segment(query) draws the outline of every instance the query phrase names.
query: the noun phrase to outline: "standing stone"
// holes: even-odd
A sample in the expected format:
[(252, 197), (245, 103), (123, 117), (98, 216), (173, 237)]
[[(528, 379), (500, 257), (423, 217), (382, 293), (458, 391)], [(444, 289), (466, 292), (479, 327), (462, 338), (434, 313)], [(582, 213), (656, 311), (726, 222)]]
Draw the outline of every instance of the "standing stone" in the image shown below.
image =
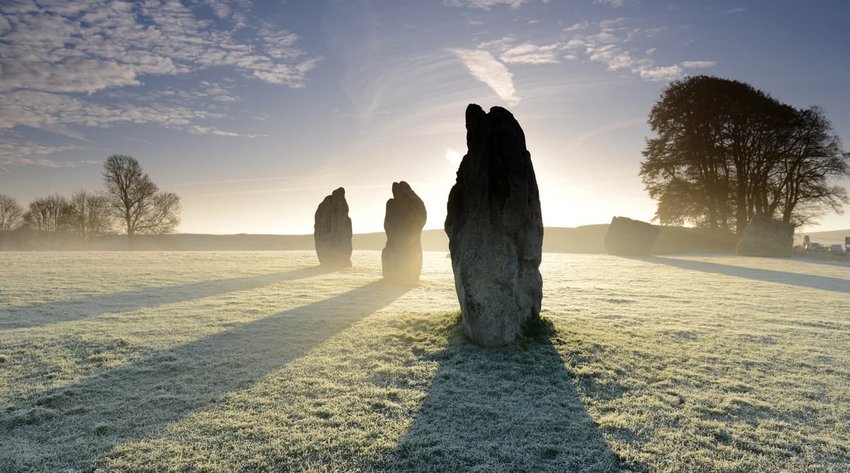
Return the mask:
[(755, 215), (748, 224), (737, 246), (737, 253), (743, 256), (788, 257), (792, 256), (793, 245), (794, 225), (773, 219), (765, 215)]
[(352, 224), (348, 214), (349, 208), (345, 198), (345, 190), (341, 186), (324, 199), (315, 212), (314, 239), (318, 259), (323, 266), (334, 267), (344, 267), (351, 266), (352, 242)]
[(386, 247), (382, 250), (382, 265), (384, 279), (390, 282), (405, 285), (414, 285), (418, 282), (422, 266), (422, 256), (421, 233), (426, 221), (427, 215), (425, 207), (422, 201), (406, 182), (392, 183), (392, 191), (393, 197), (387, 201), (384, 227), (387, 237)]
[(615, 217), (612, 220), (605, 237), (605, 246), (608, 253), (612, 255), (627, 256), (644, 256), (649, 255), (654, 245), (659, 232), (659, 228), (651, 224), (637, 220), (633, 220), (625, 217)]
[(542, 252), (543, 227), (536, 179), (523, 131), (511, 113), (500, 107), (494, 107), (486, 114), (479, 105), (471, 104), (466, 109), (467, 152), (458, 168), (456, 182), (449, 195), (445, 230), (448, 236), (456, 289), (461, 308), (464, 332), (476, 343), (487, 346), (503, 345), (514, 341), (520, 334), (524, 323), (539, 316), (542, 296), (542, 279), (539, 269)]

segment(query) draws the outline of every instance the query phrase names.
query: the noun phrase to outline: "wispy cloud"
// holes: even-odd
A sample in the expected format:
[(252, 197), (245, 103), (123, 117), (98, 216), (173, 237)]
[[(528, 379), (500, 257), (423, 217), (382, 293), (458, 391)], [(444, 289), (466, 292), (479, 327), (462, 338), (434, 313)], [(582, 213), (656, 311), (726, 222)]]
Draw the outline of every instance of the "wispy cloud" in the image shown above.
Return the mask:
[(158, 103), (143, 105), (128, 103), (107, 104), (60, 94), (30, 91), (17, 91), (0, 95), (0, 129), (9, 129), (19, 125), (35, 128), (48, 129), (71, 125), (82, 125), (92, 127), (108, 127), (118, 123), (155, 124), (169, 128), (187, 131), (197, 134), (209, 134), (221, 136), (241, 136), (237, 133), (223, 132), (211, 126), (204, 126), (197, 122), (223, 118), (222, 113), (182, 106)]
[(564, 47), (560, 44), (556, 44), (538, 45), (530, 43), (525, 43), (511, 47), (503, 52), (500, 57), (503, 62), (511, 64), (552, 64), (560, 62), (560, 50)]
[(663, 66), (658, 66), (648, 63), (641, 64), (634, 70), (639, 74), (641, 78), (656, 81), (667, 81), (676, 79), (682, 76), (687, 69), (696, 69), (713, 67), (717, 63), (713, 61), (684, 61), (678, 64)]
[(482, 42), (478, 45), (478, 49), (492, 50), (499, 51), (504, 51), (516, 44), (517, 38), (513, 35), (509, 34), (504, 37), (488, 41)]
[[(202, 0), (186, 3), (175, 0), (150, 0), (142, 3), (95, 0), (83, 2), (49, 2), (23, 0), (0, 3), (0, 130), (23, 126), (57, 131), (67, 136), (81, 136), (73, 128), (108, 127), (117, 123), (154, 124), (191, 133), (228, 137), (254, 137), (259, 136), (220, 129), (209, 122), (225, 118), (226, 105), (239, 101), (239, 95), (226, 82), (201, 80), (188, 90), (168, 87), (153, 91), (140, 87), (150, 78), (158, 76), (191, 76), (213, 67), (235, 76), (292, 88), (302, 87), (319, 59), (309, 55), (299, 48), (299, 37), (263, 19), (251, 17), (251, 0)], [(24, 155), (34, 150), (25, 142), (17, 142), (17, 155)], [(20, 165), (49, 165), (15, 158)]]
[[(245, 75), (270, 83), (294, 87), (304, 86), (307, 72), (315, 65), (316, 58), (307, 57), (297, 46), (297, 36), (264, 24), (257, 28), (258, 41), (240, 40), (230, 29), (217, 27), (211, 20), (199, 18), (193, 9), (174, 0), (154, 0), (140, 4), (97, 0), (86, 2), (55, 2), (46, 7), (33, 1), (3, 3), (2, 12), (10, 27), (0, 32), (2, 47), (0, 54), (0, 91), (23, 89), (51, 92), (76, 92), (91, 93), (108, 88), (139, 85), (144, 75), (173, 75), (184, 74), (215, 66), (229, 67)], [(221, 2), (211, 2), (216, 13), (230, 18)]]
[(636, 6), (641, 2), (638, 0), (593, 0), (595, 4), (605, 5), (609, 6), (613, 8), (619, 8), (627, 5), (630, 6)]
[(565, 32), (570, 32), (582, 30), (588, 28), (589, 24), (588, 20), (583, 20), (579, 22), (572, 25), (571, 26), (564, 29)]
[(241, 133), (232, 131), (224, 130), (215, 127), (200, 125), (189, 125), (185, 130), (197, 135), (210, 135), (222, 137), (240, 137), (252, 139), (269, 136), (268, 135), (260, 134)]
[(643, 79), (657, 81), (671, 80), (679, 77), (688, 69), (713, 67), (717, 63), (713, 61), (698, 61), (690, 60), (674, 64), (657, 64), (653, 56), (657, 50), (656, 46), (640, 50), (634, 46), (641, 40), (650, 40), (663, 32), (666, 28), (656, 27), (632, 26), (627, 18), (617, 18), (610, 20), (604, 20), (590, 25), (579, 33), (574, 30), (572, 35), (565, 45), (566, 49), (576, 54), (582, 53), (591, 61), (603, 63), (609, 71), (628, 71)]
[(8, 173), (8, 167), (23, 166), (35, 166), (49, 168), (66, 168), (99, 164), (99, 162), (91, 160), (59, 161), (46, 158), (47, 156), (66, 151), (80, 149), (74, 146), (49, 146), (27, 141), (20, 143), (11, 143), (4, 140), (0, 143), (0, 170), (4, 170)]
[(608, 71), (633, 74), (643, 79), (656, 81), (671, 80), (682, 76), (687, 69), (708, 68), (716, 65), (715, 61), (689, 60), (673, 64), (658, 64), (654, 58), (657, 47), (637, 47), (637, 45), (651, 40), (664, 32), (664, 27), (633, 26), (627, 18), (620, 17), (596, 22), (582, 21), (564, 29), (564, 36), (556, 41), (540, 44), (526, 41), (521, 43), (516, 36), (511, 35), (479, 43), (478, 48), (490, 52), (506, 64), (523, 64), (528, 65), (553, 64), (565, 61), (573, 61), (583, 57), (590, 61), (604, 64)]
[(734, 14), (741, 13), (747, 10), (746, 7), (739, 7), (730, 9), (723, 11), (724, 14)]
[(641, 78), (650, 80), (659, 81), (672, 80), (681, 76), (683, 72), (682, 68), (678, 65), (662, 66), (657, 66), (643, 65), (636, 69)]
[(594, 0), (594, 3), (599, 4), (606, 5), (617, 8), (617, 7), (621, 7), (625, 5), (625, 1), (623, 0)]
[(716, 61), (685, 61), (680, 63), (681, 67), (686, 69), (690, 69), (707, 68), (712, 67), (716, 65)]
[(216, 17), (222, 20), (229, 20), (234, 22), (237, 27), (242, 27), (247, 25), (248, 18), (246, 13), (251, 9), (251, 0), (200, 0), (199, 3), (207, 6), (212, 10)]
[(444, 4), (451, 6), (484, 9), (489, 9), (496, 6), (508, 6), (512, 8), (517, 8), (527, 1), (525, 0), (444, 0)]
[(500, 62), (488, 51), (461, 49), (452, 50), (463, 63), (473, 76), (490, 87), (499, 97), (510, 105), (516, 105), (520, 100), (516, 93), (513, 81), (513, 76), (506, 66)]

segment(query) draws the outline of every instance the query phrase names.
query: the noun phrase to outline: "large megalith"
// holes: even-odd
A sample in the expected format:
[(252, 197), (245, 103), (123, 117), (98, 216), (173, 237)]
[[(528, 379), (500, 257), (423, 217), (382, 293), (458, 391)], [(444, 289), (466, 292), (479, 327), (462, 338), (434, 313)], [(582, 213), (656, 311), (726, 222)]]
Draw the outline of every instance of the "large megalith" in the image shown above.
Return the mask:
[(612, 255), (627, 256), (642, 256), (649, 255), (654, 245), (659, 232), (659, 228), (651, 224), (637, 220), (614, 216), (607, 231), (604, 242), (607, 252)]
[(747, 225), (737, 246), (737, 254), (745, 256), (780, 257), (788, 257), (792, 256), (793, 245), (794, 225), (773, 219), (765, 215), (755, 215)]
[(456, 183), (449, 194), (445, 230), (448, 236), (456, 289), (462, 313), (462, 322), (465, 333), (476, 343), (487, 346), (497, 346), (512, 342), (520, 335), (524, 323), (539, 316), (542, 296), (542, 279), (539, 269), (542, 251), (543, 227), (536, 179), (523, 131), (511, 113), (504, 108), (494, 107), (486, 114), (479, 105), (471, 104), (466, 109), (467, 151), (457, 171)]
[(320, 264), (329, 267), (342, 267), (351, 266), (352, 242), (352, 224), (348, 214), (349, 208), (345, 196), (345, 189), (340, 187), (324, 198), (315, 212), (314, 237), (315, 247)]
[(391, 184), (393, 197), (387, 201), (384, 227), (387, 237), (387, 243), (382, 252), (382, 266), (384, 279), (392, 283), (404, 285), (413, 285), (417, 283), (421, 274), (422, 262), (422, 256), (421, 233), (426, 221), (427, 215), (424, 203), (405, 181)]

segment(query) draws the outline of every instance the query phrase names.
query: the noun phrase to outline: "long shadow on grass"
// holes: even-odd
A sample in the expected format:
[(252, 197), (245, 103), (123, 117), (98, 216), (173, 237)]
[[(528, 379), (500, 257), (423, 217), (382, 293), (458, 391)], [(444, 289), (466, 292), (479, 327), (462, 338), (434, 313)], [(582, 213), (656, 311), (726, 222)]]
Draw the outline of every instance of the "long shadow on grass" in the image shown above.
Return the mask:
[(0, 467), (5, 463), (15, 465), (13, 469), (45, 471), (89, 470), (92, 464), (118, 444), (140, 438), (234, 391), (248, 387), (264, 376), (279, 369), (357, 321), (390, 304), (409, 289), (387, 285), (377, 281), (330, 298), (263, 318), (198, 340), (60, 388), (50, 390), (0, 411)]
[(842, 268), (850, 270), (850, 259), (846, 259), (842, 260), (838, 259), (820, 259), (814, 256), (795, 256), (793, 261), (798, 261), (803, 263), (827, 266), (836, 267)]
[(635, 258), (645, 262), (661, 264), (684, 269), (718, 274), (755, 280), (837, 292), (850, 293), (850, 279), (795, 273), (764, 269), (750, 268), (706, 262), (656, 256), (652, 257)]
[(10, 330), (51, 324), (93, 317), (104, 314), (116, 313), (203, 298), (233, 292), (252, 289), (281, 282), (307, 278), (332, 271), (322, 266), (316, 266), (289, 271), (228, 279), (212, 280), (172, 286), (153, 287), (130, 291), (125, 291), (70, 300), (44, 303), (21, 307), (8, 308), (0, 311), (0, 329)]
[(459, 326), (454, 327), (448, 346), (438, 355), (439, 367), (415, 421), (391, 457), (389, 471), (479, 471), (483, 472), (602, 471), (620, 471), (620, 462), (602, 437), (573, 386), (572, 377), (549, 338), (552, 328), (543, 322), (533, 337), (517, 345), (499, 349), (477, 347), (463, 336)]

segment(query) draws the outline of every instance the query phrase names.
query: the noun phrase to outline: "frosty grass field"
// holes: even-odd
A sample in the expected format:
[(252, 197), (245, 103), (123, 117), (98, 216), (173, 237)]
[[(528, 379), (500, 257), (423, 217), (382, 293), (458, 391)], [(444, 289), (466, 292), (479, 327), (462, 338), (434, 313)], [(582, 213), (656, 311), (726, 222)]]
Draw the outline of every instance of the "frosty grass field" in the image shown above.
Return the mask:
[(468, 343), (460, 332), (449, 259), (445, 253), (426, 253), (422, 283), (411, 290), (380, 285), (380, 252), (355, 252), (353, 268), (331, 273), (318, 270), (311, 252), (223, 253), (0, 253), (0, 471), (276, 471), (417, 470), (444, 471), (766, 471), (846, 471), (850, 462), (850, 267), (809, 261), (708, 256), (629, 259), (600, 255), (544, 254), (544, 323), (523, 342), (503, 349), (482, 349)]

